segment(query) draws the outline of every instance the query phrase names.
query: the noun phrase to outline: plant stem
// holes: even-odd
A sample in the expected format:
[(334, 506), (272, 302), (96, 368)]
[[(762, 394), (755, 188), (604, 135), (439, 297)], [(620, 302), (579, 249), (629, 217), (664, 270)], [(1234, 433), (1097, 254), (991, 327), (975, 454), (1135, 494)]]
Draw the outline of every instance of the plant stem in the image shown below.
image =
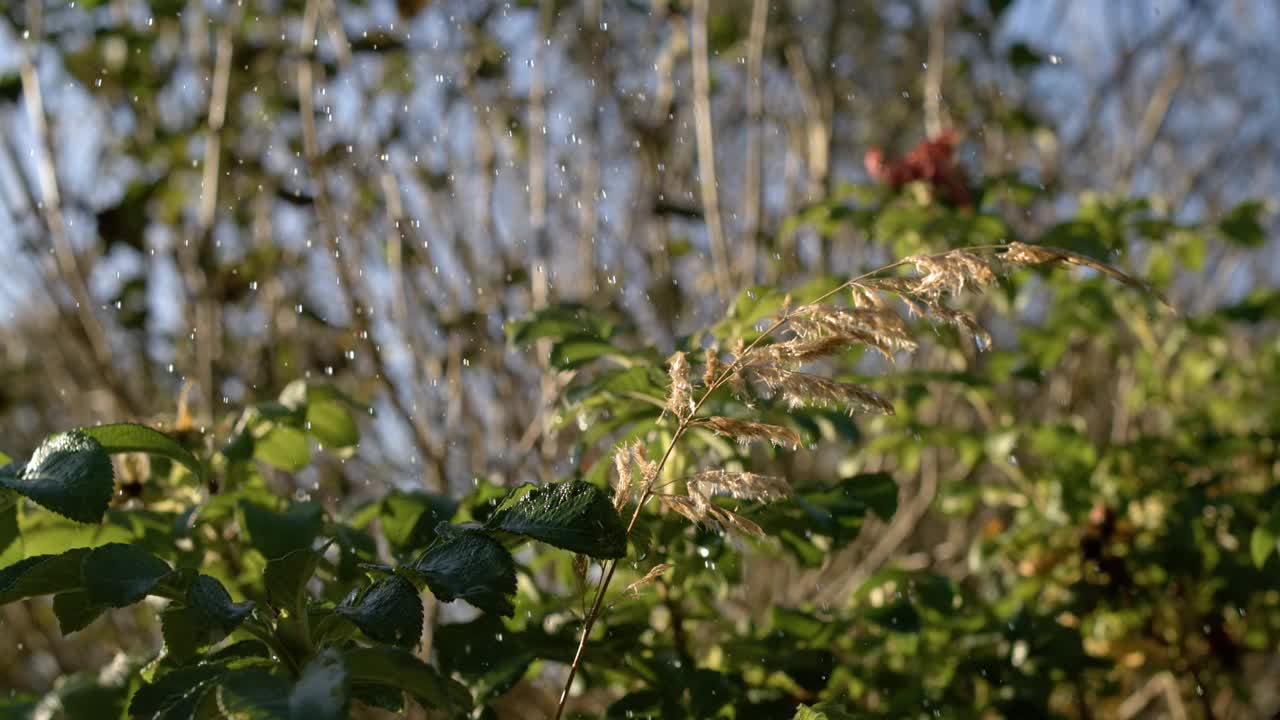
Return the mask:
[(268, 626), (250, 618), (240, 626), (248, 633), (261, 640), (279, 656), (288, 666), (292, 674), (296, 677), (300, 675), (300, 668), (291, 654), (284, 647), (275, 634)]

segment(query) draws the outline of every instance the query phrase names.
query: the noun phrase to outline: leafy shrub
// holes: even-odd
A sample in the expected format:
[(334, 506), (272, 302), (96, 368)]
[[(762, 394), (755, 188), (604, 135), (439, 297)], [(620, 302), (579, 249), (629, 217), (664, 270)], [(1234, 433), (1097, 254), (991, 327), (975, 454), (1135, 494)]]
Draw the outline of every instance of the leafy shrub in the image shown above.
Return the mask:
[[(775, 310), (748, 295), (718, 332), (730, 343), (727, 351), (712, 341), (694, 363), (679, 349), (659, 375), (652, 350), (621, 354), (607, 339), (608, 325), (556, 308), (511, 328), (516, 340), (553, 340), (552, 357), (562, 368), (609, 356), (626, 360), (572, 390), (571, 412), (612, 414), (607, 433), (625, 441), (613, 455), (613, 497), (600, 483), (611, 464), (599, 462), (585, 478), (479, 496), (458, 504), (443, 498), (396, 492), (343, 520), (305, 498), (285, 501), (272, 496), (254, 470), (253, 458), (289, 472), (308, 465), (310, 438), (339, 451), (356, 443), (355, 404), (330, 386), (294, 383), (274, 402), (246, 408), (220, 450), (209, 452), (142, 425), (114, 423), (50, 436), (27, 460), (3, 466), (3, 553), (16, 560), (0, 571), (0, 603), (49, 594), (63, 633), (81, 630), (105, 611), (156, 597), (165, 646), (160, 656), (101, 687), (134, 718), (237, 717), (346, 717), (353, 701), (395, 710), (404, 706), (402, 692), (423, 706), (458, 716), (510, 687), (536, 658), (569, 662), (558, 717), (578, 673), (609, 673), (608, 655), (625, 657), (645, 624), (608, 617), (609, 630), (592, 643), (593, 628), (604, 619), (612, 581), (624, 563), (637, 577), (624, 596), (685, 567), (692, 539), (703, 558), (725, 553), (724, 531), (777, 539), (805, 562), (814, 563), (854, 538), (867, 511), (892, 517), (897, 493), (887, 474), (858, 474), (836, 485), (797, 483), (749, 471), (742, 448), (758, 442), (767, 450), (795, 449), (821, 416), (832, 422), (842, 413), (895, 413), (892, 402), (864, 385), (809, 372), (812, 364), (867, 348), (889, 360), (916, 347), (915, 330), (899, 310), (956, 328), (987, 348), (992, 340), (969, 313), (947, 306), (946, 298), (995, 284), (999, 269), (1058, 263), (1085, 265), (1140, 287), (1136, 281), (1071, 251), (1017, 244), (914, 256), (823, 291), (805, 290), (785, 297)], [(574, 576), (586, 602), (590, 559), (602, 564), (599, 582), (580, 622), (552, 633), (528, 623), (510, 642), (525, 649), (500, 660), (471, 644), (515, 614), (518, 564), (512, 551), (530, 540), (574, 554)], [(697, 668), (688, 700), (646, 690), (619, 699), (609, 713), (711, 713), (743, 700), (739, 677)], [(822, 690), (836, 669), (832, 630), (799, 622), (784, 664), (802, 696)], [(413, 653), (424, 637), (424, 589), (439, 603), (462, 599), (486, 613), (470, 624), (440, 628), (438, 668)], [(143, 452), (155, 460), (141, 509), (111, 508), (116, 489), (111, 455)], [(897, 633), (919, 626), (919, 611), (901, 602), (876, 611), (877, 622)], [(695, 662), (678, 630), (674, 660), (648, 659), (658, 676)], [(927, 592), (936, 612), (945, 613), (954, 591), (944, 583)], [(26, 549), (52, 532), (63, 546), (36, 555)], [(70, 521), (71, 525), (22, 509), (26, 500)], [(69, 685), (54, 696), (66, 708), (83, 689)], [(678, 515), (703, 529), (690, 538), (672, 518)], [(664, 450), (650, 459), (647, 439), (657, 435)], [(576, 651), (569, 655), (566, 630), (577, 634)], [(671, 624), (682, 622), (667, 594)], [(583, 663), (589, 643), (598, 669)], [(663, 513), (642, 514), (654, 498)], [(786, 708), (786, 697), (760, 707)], [(905, 265), (915, 274), (891, 274)]]

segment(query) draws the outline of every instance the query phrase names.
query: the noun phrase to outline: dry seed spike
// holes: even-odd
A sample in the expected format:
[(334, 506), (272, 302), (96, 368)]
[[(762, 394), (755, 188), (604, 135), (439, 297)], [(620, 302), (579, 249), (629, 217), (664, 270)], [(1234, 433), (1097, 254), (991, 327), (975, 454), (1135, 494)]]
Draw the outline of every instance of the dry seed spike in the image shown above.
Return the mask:
[(1124, 284), (1154, 297), (1169, 310), (1176, 314), (1177, 310), (1162, 294), (1144, 282), (1104, 263), (1099, 262), (1087, 256), (1064, 249), (1014, 242), (1008, 244), (1006, 251), (1000, 256), (1000, 260), (1006, 263), (1019, 266), (1033, 266), (1059, 262), (1086, 267), (1106, 275)]
[(844, 404), (850, 412), (867, 412), (894, 415), (893, 404), (877, 393), (861, 386), (834, 381), (818, 375), (774, 367), (757, 367), (750, 369), (757, 379), (771, 392), (782, 397), (793, 408), (803, 407), (812, 404)]
[(615, 487), (614, 507), (619, 510), (630, 501), (633, 487), (631, 467), (632, 449), (627, 447), (620, 447), (615, 449), (614, 457), (615, 467), (618, 477)]
[(714, 347), (709, 347), (704, 350), (704, 366), (703, 383), (708, 387), (712, 386), (726, 368), (720, 358), (718, 349)]
[(696, 487), (696, 492), (703, 496), (711, 496), (720, 491), (738, 499), (768, 502), (791, 496), (791, 487), (784, 478), (747, 472), (735, 472), (723, 470), (709, 470), (697, 474), (691, 478), (688, 484)]
[(673, 564), (664, 562), (657, 565), (652, 568), (642, 577), (631, 583), (624, 589), (623, 594), (638, 594), (638, 590), (642, 587), (655, 581), (667, 570), (674, 566)]
[(740, 443), (747, 444), (754, 441), (762, 441), (781, 446), (788, 446), (794, 449), (800, 445), (801, 439), (797, 432), (789, 428), (776, 425), (716, 416), (698, 420), (697, 424), (709, 428), (715, 433), (733, 438)]
[(671, 412), (679, 418), (683, 418), (689, 415), (694, 405), (690, 377), (691, 369), (685, 353), (678, 351), (671, 355), (668, 361), (671, 384), (666, 409)]

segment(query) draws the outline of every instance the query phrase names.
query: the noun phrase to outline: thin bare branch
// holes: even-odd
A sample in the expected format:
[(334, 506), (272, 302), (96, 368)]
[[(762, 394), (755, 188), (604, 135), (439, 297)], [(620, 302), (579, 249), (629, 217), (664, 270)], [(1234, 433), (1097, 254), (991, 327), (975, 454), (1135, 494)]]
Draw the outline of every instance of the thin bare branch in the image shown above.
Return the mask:
[(742, 206), (743, 210), (743, 240), (739, 260), (738, 272), (748, 285), (755, 284), (758, 275), (757, 260), (762, 226), (763, 184), (763, 135), (764, 131), (763, 62), (768, 20), (769, 0), (753, 0), (752, 11), (746, 57), (746, 84), (747, 142)]
[(106, 331), (94, 312), (93, 304), (84, 273), (67, 233), (61, 207), (61, 199), (52, 147), (36, 65), (42, 33), (42, 1), (27, 0), (28, 40), (24, 45), (19, 68), (22, 90), (30, 124), (36, 137), (33, 153), (36, 159), (44, 220), (53, 246), (53, 254), (60, 277), (70, 291), (76, 306), (76, 315), (83, 330), (96, 368), (116, 398), (131, 414), (140, 415), (141, 409), (135, 396), (126, 382), (113, 366), (110, 344)]
[(718, 185), (715, 167), (715, 158), (710, 96), (710, 77), (707, 34), (708, 0), (693, 0), (690, 30), (694, 91), (693, 104), (697, 142), (699, 186), (705, 215), (715, 283), (721, 300), (726, 302), (730, 299), (733, 286), (728, 264), (728, 251), (725, 239), (720, 210)]
[(374, 363), (377, 376), (395, 410), (410, 427), (417, 451), (434, 470), (436, 476), (430, 484), (439, 492), (447, 488), (445, 446), (419, 414), (415, 414), (401, 396), (389, 372), (389, 366), (380, 346), (376, 341), (368, 318), (358, 303), (358, 281), (342, 251), (339, 225), (335, 218), (327, 187), (325, 167), (320, 150), (315, 119), (314, 95), (315, 89), (315, 41), (318, 22), (324, 0), (308, 0), (305, 11), (299, 49), (303, 58), (298, 64), (297, 76), (301, 118), (304, 156), (316, 190), (316, 208), (325, 244), (335, 264), (339, 289), (343, 292), (357, 340)]

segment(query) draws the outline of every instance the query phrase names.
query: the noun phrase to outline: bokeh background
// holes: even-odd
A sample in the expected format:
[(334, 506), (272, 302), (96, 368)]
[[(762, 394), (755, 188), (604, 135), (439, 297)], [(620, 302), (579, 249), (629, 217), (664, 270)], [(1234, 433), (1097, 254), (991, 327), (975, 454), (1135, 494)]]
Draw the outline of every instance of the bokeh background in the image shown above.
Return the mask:
[[(1164, 577), (1138, 579), (1148, 598), (1179, 596), (1166, 515), (1187, 513), (1194, 540), (1248, 555), (1252, 526), (1266, 521), (1277, 459), (1274, 390), (1280, 252), (1268, 203), (1279, 187), (1280, 7), (1269, 0), (525, 0), (76, 0), (12, 0), (0, 13), (0, 444), (20, 456), (55, 429), (126, 418), (221, 433), (244, 404), (273, 398), (295, 378), (323, 379), (372, 404), (357, 452), (273, 477), (277, 486), (343, 506), (395, 486), (461, 493), (481, 479), (504, 484), (562, 478), (584, 464), (572, 441), (577, 424), (556, 422), (557, 393), (568, 377), (547, 371), (545, 350), (510, 344), (503, 324), (544, 306), (573, 301), (614, 313), (660, 350), (722, 317), (742, 289), (854, 273), (923, 248), (1033, 238), (1096, 255), (1158, 285), (1182, 313), (1178, 321), (1043, 287), (996, 308), (994, 360), (959, 351), (924, 353), (904, 370), (972, 372), (974, 386), (939, 390), (923, 380), (902, 419), (866, 428), (911, 440), (923, 450), (865, 436), (799, 461), (799, 471), (834, 472), (830, 452), (859, 455), (858, 467), (895, 471), (902, 510), (891, 524), (874, 522), (819, 573), (767, 556), (735, 592), (749, 614), (780, 604), (839, 603), (878, 569), (896, 561), (1001, 593), (991, 574), (1039, 578), (1035, 563), (1105, 527), (1108, 512), (1157, 540)], [(1276, 595), (1275, 572), (1235, 577), (1208, 560), (1182, 579), (1185, 604), (1118, 612), (1127, 647), (1085, 647), (1122, 669), (1050, 683), (1077, 717), (1101, 716), (1148, 691), (1151, 716), (1269, 717), (1278, 710), (1275, 618)], [(981, 198), (977, 206), (922, 216), (932, 200), (866, 206), (868, 149), (894, 158), (951, 129), (957, 134), (956, 163)], [(59, 674), (106, 663), (108, 640), (60, 639), (46, 602), (4, 607), (0, 643), (0, 688), (45, 691)], [(135, 650), (156, 640), (145, 614), (115, 613), (94, 628)], [(1097, 480), (1113, 446), (1166, 472), (1157, 480)], [(1221, 502), (1235, 503), (1243, 527), (1219, 528)], [(1160, 614), (1192, 629), (1169, 641)], [(955, 223), (978, 216), (1001, 219), (957, 233)], [(1204, 589), (1235, 583), (1244, 600)], [(1204, 490), (1192, 469), (1228, 484)], [(1230, 662), (1219, 657), (1220, 632), (1234, 645)], [(1062, 478), (1088, 477), (1074, 497)]]

